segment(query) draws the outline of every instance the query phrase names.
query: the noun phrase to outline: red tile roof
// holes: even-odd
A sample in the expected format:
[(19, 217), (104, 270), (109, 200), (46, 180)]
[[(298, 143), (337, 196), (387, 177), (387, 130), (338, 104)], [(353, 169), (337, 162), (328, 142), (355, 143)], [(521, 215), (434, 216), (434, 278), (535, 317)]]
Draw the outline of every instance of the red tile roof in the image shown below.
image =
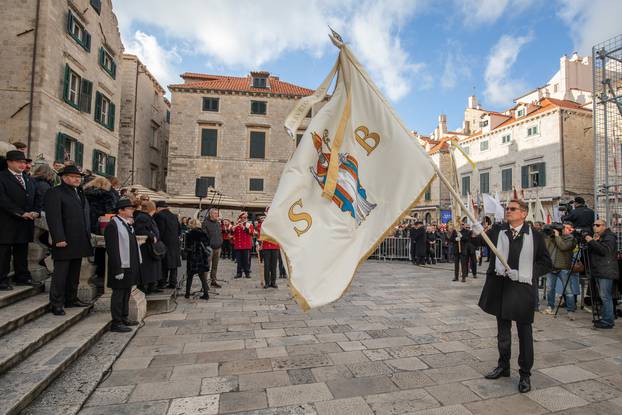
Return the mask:
[(188, 82), (183, 84), (177, 84), (169, 85), (169, 89), (200, 89), (220, 91), (248, 92), (274, 94), (292, 96), (304, 96), (311, 95), (314, 91), (310, 89), (282, 81), (277, 76), (269, 76), (268, 79), (269, 88), (254, 88), (252, 85), (252, 76), (240, 77), (215, 75), (192, 73), (187, 72), (180, 76)]

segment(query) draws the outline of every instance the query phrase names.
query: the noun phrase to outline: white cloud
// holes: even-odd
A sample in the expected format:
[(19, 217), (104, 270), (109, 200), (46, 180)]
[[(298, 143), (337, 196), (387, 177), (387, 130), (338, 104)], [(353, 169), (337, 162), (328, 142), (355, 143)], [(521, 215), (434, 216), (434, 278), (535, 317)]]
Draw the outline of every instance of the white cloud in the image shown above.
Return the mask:
[(603, 42), (617, 35), (622, 34), (622, 25), (620, 21), (622, 14), (622, 1), (616, 0), (558, 0), (558, 15), (569, 28), (570, 36), (572, 37), (576, 51), (582, 55), (591, 54), (591, 49), (595, 44)]
[(182, 61), (175, 49), (170, 50), (166, 50), (160, 46), (156, 38), (137, 30), (129, 40), (124, 39), (125, 53), (134, 54), (138, 56), (142, 63), (146, 65), (149, 70), (162, 85), (166, 90), (166, 86), (172, 83), (177, 83), (179, 79), (177, 65)]
[(508, 9), (515, 13), (520, 13), (529, 8), (534, 2), (534, 0), (455, 0), (457, 7), (466, 26), (473, 26), (481, 24), (487, 24), (496, 22)]
[(486, 99), (490, 104), (497, 105), (507, 105), (517, 96), (526, 90), (526, 85), (524, 81), (519, 79), (511, 79), (510, 74), (511, 69), (516, 61), (522, 47), (532, 40), (533, 36), (529, 34), (525, 36), (514, 36), (506, 35), (502, 36), (492, 49), (488, 59), (485, 75), (486, 88), (484, 94)]
[(203, 57), (214, 67), (222, 67), (232, 70), (260, 69), (266, 63), (276, 60), (286, 52), (302, 51), (318, 58), (331, 47), (327, 34), (329, 25), (341, 33), (346, 41), (351, 41), (354, 49), (360, 56), (363, 63), (391, 99), (399, 99), (408, 92), (422, 66), (412, 60), (401, 44), (399, 33), (407, 18), (413, 16), (417, 0), (396, 0), (377, 2), (369, 0), (312, 0), (295, 2), (287, 0), (258, 1), (252, 0), (229, 1), (185, 0), (174, 5), (170, 0), (119, 0), (114, 3), (122, 33), (128, 33), (134, 23), (158, 28), (169, 40), (191, 46), (192, 52)]
[(465, 56), (459, 43), (455, 41), (448, 41), (446, 48), (447, 52), (444, 57), (443, 73), (440, 80), (441, 86), (444, 90), (450, 90), (454, 88), (460, 79), (467, 79), (471, 77), (470, 64)]

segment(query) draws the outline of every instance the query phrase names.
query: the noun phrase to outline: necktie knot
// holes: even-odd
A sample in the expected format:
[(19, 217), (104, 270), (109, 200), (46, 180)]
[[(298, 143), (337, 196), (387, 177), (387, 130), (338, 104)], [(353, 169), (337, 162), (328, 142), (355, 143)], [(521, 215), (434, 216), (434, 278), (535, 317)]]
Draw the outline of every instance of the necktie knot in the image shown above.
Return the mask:
[(512, 238), (515, 239), (517, 238), (519, 233), (516, 229), (512, 228)]
[(25, 189), (25, 182), (23, 176), (20, 174), (15, 174), (15, 177), (23, 188)]

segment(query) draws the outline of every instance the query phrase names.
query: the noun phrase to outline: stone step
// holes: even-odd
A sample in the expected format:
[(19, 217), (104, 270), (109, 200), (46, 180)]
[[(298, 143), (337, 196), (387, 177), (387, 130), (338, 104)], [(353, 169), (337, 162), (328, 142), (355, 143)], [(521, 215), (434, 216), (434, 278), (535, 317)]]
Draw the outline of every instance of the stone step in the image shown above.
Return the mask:
[(10, 333), (0, 338), (0, 375), (8, 370), (27, 357), (88, 314), (92, 307), (86, 307), (84, 308), (66, 308), (66, 316), (56, 316), (50, 313), (47, 313)]
[(0, 291), (0, 308), (2, 308), (21, 300), (41, 293), (45, 289), (43, 284), (37, 287), (29, 286), (14, 286), (13, 290), (7, 291)]
[(41, 293), (9, 305), (0, 309), (0, 337), (22, 326), (28, 322), (37, 318), (44, 314), (49, 309), (49, 296), (45, 293)]
[(87, 401), (106, 374), (111, 370), (112, 366), (136, 333), (136, 327), (131, 333), (119, 333), (107, 332), (81, 356), (74, 362), (25, 409), (21, 413), (21, 415), (54, 415), (58, 414), (69, 415), (77, 414)]
[(92, 313), (55, 338), (8, 371), (0, 376), (0, 391), (2, 391), (2, 398), (0, 402), (0, 414), (17, 414), (25, 408), (55, 379), (74, 361), (101, 337), (103, 333), (107, 330), (110, 323), (110, 313)]

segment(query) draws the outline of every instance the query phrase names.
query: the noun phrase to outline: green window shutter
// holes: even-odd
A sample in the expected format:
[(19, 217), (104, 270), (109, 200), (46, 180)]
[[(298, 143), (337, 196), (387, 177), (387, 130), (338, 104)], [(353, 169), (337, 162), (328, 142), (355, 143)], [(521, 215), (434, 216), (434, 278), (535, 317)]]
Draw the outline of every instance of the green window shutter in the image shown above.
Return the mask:
[(75, 163), (78, 167), (82, 167), (83, 165), (83, 156), (84, 148), (83, 144), (77, 141), (75, 142), (76, 150)]
[(80, 93), (80, 98), (79, 103), (80, 111), (87, 113), (91, 112), (92, 87), (92, 82), (86, 79), (82, 79)]
[(86, 51), (90, 52), (91, 46), (91, 34), (85, 30), (84, 31), (84, 39), (83, 46)]
[(106, 159), (106, 175), (110, 176), (114, 176), (115, 175), (116, 163), (116, 158), (112, 156), (107, 156)]
[(101, 67), (105, 68), (104, 63), (104, 52), (105, 54), (103, 47), (100, 46), (99, 53), (99, 63)]
[(67, 16), (67, 33), (68, 33), (72, 36), (73, 36), (72, 29), (74, 17), (72, 12), (69, 9)]
[(217, 129), (202, 129), (201, 136), (201, 156), (210, 156), (214, 157), (217, 156)]
[(65, 135), (59, 132), (57, 135), (56, 143), (55, 160), (60, 162), (64, 161), (65, 147)]
[(96, 173), (98, 173), (98, 161), (99, 153), (100, 153), (98, 150), (94, 149), (92, 155), (92, 168), (91, 170)]
[(521, 169), (521, 184), (522, 188), (528, 188), (530, 187), (529, 180), (529, 166), (522, 166)]
[(67, 103), (69, 100), (69, 85), (70, 73), (71, 71), (68, 64), (66, 64), (65, 68), (64, 79), (63, 94), (63, 98)]
[(101, 13), (101, 0), (91, 0), (90, 3), (94, 10), (99, 14)]
[(116, 79), (116, 64), (113, 60), (111, 63), (111, 73), (110, 73), (113, 79)]
[(539, 186), (543, 186), (542, 187), (546, 186), (546, 169), (545, 167), (546, 163), (542, 162), (538, 164), (539, 178), (540, 179)]
[(101, 115), (102, 95), (98, 92), (96, 92), (95, 106), (94, 117), (95, 121), (99, 123), (102, 123), (101, 119)]
[(109, 104), (109, 108), (107, 124), (107, 128), (111, 130), (112, 131), (114, 131), (115, 119), (115, 107), (114, 103), (110, 102)]

